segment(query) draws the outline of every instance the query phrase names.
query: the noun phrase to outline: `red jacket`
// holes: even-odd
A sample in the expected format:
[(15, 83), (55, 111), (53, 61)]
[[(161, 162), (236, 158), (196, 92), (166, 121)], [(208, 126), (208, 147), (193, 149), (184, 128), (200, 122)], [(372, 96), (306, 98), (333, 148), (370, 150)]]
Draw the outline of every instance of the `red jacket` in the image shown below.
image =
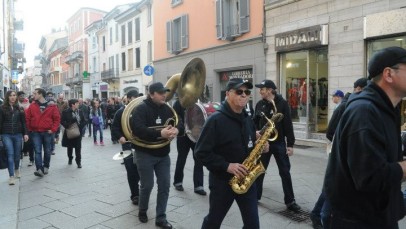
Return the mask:
[(25, 111), (26, 115), (26, 124), (29, 131), (40, 132), (45, 132), (51, 130), (53, 134), (58, 130), (60, 123), (60, 114), (58, 108), (55, 103), (50, 103), (42, 113), (40, 109), (39, 103), (35, 101), (35, 102), (31, 103), (27, 110)]

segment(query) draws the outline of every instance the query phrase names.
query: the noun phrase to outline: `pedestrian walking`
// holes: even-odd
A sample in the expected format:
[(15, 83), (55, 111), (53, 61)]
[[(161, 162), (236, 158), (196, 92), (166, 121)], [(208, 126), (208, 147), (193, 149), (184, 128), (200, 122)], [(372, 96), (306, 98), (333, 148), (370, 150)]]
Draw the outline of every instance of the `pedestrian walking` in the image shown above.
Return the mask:
[(100, 136), (99, 135), (100, 142), (100, 146), (104, 146), (103, 137), (104, 122), (104, 118), (102, 110), (100, 106), (100, 104), (99, 100), (96, 99), (92, 101), (92, 106), (90, 110), (90, 115), (89, 117), (92, 122), (93, 129), (93, 133), (94, 145), (98, 145), (97, 138), (97, 132), (99, 132)]

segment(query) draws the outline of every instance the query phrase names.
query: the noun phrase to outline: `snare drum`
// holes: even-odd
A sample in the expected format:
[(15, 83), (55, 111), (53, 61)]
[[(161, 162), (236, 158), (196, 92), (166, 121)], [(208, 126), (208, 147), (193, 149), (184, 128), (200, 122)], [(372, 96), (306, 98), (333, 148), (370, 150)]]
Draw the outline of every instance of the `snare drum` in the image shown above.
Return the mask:
[(213, 113), (217, 110), (220, 109), (220, 103), (218, 102), (212, 102), (210, 103), (196, 103), (192, 106), (186, 109), (185, 114), (185, 130), (187, 135), (191, 141), (196, 142), (199, 137), (204, 124), (207, 118)]

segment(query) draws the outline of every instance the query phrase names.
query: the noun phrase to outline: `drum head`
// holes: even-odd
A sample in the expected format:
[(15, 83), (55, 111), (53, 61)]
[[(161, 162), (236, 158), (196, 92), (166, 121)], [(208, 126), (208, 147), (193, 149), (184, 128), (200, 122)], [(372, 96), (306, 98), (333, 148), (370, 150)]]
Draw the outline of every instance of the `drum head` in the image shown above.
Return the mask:
[(214, 102), (210, 103), (196, 103), (192, 106), (186, 109), (185, 114), (185, 130), (187, 135), (190, 139), (191, 141), (196, 142), (199, 137), (204, 124), (207, 118), (213, 113), (220, 108), (220, 103)]

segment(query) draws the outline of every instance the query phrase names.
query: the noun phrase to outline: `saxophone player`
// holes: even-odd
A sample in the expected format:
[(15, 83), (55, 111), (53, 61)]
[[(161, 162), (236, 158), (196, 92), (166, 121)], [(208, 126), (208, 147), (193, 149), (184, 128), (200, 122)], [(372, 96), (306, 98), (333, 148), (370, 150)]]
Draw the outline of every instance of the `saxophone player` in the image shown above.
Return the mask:
[(247, 167), (241, 163), (247, 158), (255, 144), (256, 135), (254, 123), (245, 110), (253, 85), (249, 82), (239, 78), (229, 79), (229, 81), (226, 86), (226, 99), (222, 104), (221, 108), (209, 117), (206, 121), (196, 145), (195, 152), (196, 159), (201, 161), (205, 165), (209, 171), (209, 186), (210, 190), (209, 205), (209, 214), (203, 219), (202, 229), (213, 229), (220, 228), (221, 224), (229, 209), (235, 200), (238, 204), (242, 217), (244, 228), (260, 228), (257, 201), (257, 190), (255, 185), (252, 185), (250, 189), (245, 193), (240, 195), (233, 192), (232, 188), (229, 184), (229, 180), (234, 176), (242, 178), (248, 174)]

